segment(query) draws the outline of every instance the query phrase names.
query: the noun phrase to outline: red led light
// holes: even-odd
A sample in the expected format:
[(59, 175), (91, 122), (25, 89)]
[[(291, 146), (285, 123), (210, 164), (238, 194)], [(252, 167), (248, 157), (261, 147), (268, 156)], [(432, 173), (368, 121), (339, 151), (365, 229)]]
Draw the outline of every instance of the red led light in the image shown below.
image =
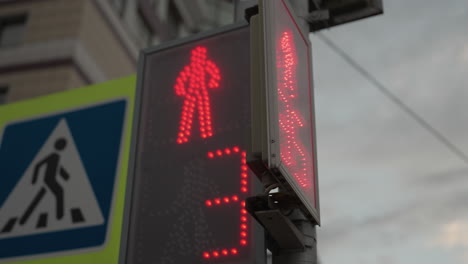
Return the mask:
[(296, 108), (299, 97), (297, 83), (297, 68), (298, 60), (295, 46), (293, 33), (289, 31), (285, 31), (281, 35), (277, 48), (277, 53), (278, 85), (277, 89), (278, 93), (278, 100), (280, 136), (281, 161), (286, 166), (301, 188), (308, 189), (312, 188), (312, 161), (306, 147), (300, 137), (302, 127), (304, 127), (305, 122), (300, 110)]
[[(248, 231), (248, 213), (245, 207), (245, 201), (240, 199), (239, 195), (233, 195), (231, 196), (226, 196), (222, 198), (213, 198), (210, 200), (206, 200), (205, 203), (208, 207), (216, 206), (216, 207), (239, 202), (240, 208), (240, 214), (239, 233), (241, 238), (238, 243), (241, 247), (247, 245)], [(213, 159), (229, 157), (228, 155), (233, 154), (240, 154), (239, 161), (240, 159), (240, 169), (239, 173), (240, 179), (240, 192), (245, 193), (248, 191), (248, 179), (247, 181), (248, 175), (248, 168), (246, 164), (246, 158), (245, 160), (246, 153), (245, 151), (241, 152), (239, 147), (235, 147), (231, 148), (225, 148), (223, 151), (219, 149), (215, 151), (211, 151), (207, 153), (208, 158)], [(204, 252), (203, 255), (205, 259), (212, 257), (216, 257), (215, 258), (238, 254), (238, 249), (232, 248), (230, 251), (226, 249), (219, 251), (211, 251), (211, 254), (207, 252)], [(245, 194), (242, 195), (245, 197)]]
[(221, 77), (219, 69), (212, 61), (207, 58), (207, 48), (199, 46), (191, 51), (190, 63), (181, 71), (176, 79), (174, 87), (176, 95), (181, 96), (185, 98), (183, 104), (180, 124), (178, 136), (176, 142), (180, 144), (188, 142), (188, 138), (190, 135), (191, 125), (193, 121), (193, 114), (196, 110), (198, 114), (200, 134), (202, 138), (213, 137), (213, 130), (211, 121), (203, 122), (206, 120), (211, 120), (211, 115), (210, 98), (208, 94), (208, 88), (218, 88)]

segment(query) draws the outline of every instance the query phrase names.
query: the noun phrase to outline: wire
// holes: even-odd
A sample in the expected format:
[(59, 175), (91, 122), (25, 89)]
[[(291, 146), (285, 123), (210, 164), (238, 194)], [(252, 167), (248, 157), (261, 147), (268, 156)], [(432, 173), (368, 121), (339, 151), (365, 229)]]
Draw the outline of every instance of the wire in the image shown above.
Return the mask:
[(438, 140), (454, 154), (457, 156), (467, 164), (468, 164), (468, 156), (460, 149), (422, 117), (419, 114), (406, 104), (388, 88), (383, 84), (379, 81), (368, 71), (342, 49), (338, 46), (330, 39), (319, 32), (316, 32), (317, 37), (323, 41), (326, 45), (334, 51), (344, 60), (350, 65), (354, 68), (365, 78), (370, 82), (380, 91), (398, 106)]

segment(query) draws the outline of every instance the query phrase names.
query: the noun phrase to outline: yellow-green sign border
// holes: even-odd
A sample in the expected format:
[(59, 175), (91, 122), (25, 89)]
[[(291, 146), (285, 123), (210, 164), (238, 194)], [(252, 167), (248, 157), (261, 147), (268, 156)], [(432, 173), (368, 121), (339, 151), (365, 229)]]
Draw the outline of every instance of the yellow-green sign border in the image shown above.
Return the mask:
[(49, 253), (44, 255), (22, 256), (11, 259), (0, 260), (0, 263), (19, 264), (19, 263), (34, 264), (80, 264), (84, 263), (89, 264), (97, 263), (102, 264), (117, 264), (119, 259), (121, 232), (123, 219), (128, 166), (135, 99), (136, 76), (131, 76), (120, 79), (54, 94), (42, 97), (5, 105), (0, 106), (0, 127), (2, 131), (5, 126), (13, 122), (21, 120), (32, 119), (36, 117), (64, 112), (117, 99), (127, 99), (127, 108), (122, 136), (122, 142), (121, 151), (119, 159), (118, 170), (113, 205), (110, 212), (111, 213), (108, 232), (106, 240), (102, 246), (89, 249), (81, 249), (63, 252)]

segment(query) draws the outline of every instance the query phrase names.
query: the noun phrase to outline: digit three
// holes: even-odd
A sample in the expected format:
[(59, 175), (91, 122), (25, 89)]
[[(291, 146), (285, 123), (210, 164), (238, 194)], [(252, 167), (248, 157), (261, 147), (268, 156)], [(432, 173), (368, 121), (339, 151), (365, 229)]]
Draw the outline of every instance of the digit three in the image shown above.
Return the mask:
[[(206, 206), (213, 209), (227, 203), (237, 203), (240, 205), (239, 228), (239, 242), (235, 244), (239, 245), (229, 249), (227, 248), (210, 250), (203, 252), (203, 258), (207, 259), (233, 255), (237, 255), (239, 252), (239, 248), (243, 247), (247, 245), (248, 231), (248, 213), (245, 207), (245, 200), (240, 199), (239, 195), (233, 194), (235, 195), (215, 198), (205, 201)], [(239, 155), (240, 159), (240, 193), (245, 195), (248, 191), (248, 168), (246, 164), (246, 151), (241, 151), (239, 147), (233, 147), (206, 153), (208, 157), (213, 160), (233, 155)]]

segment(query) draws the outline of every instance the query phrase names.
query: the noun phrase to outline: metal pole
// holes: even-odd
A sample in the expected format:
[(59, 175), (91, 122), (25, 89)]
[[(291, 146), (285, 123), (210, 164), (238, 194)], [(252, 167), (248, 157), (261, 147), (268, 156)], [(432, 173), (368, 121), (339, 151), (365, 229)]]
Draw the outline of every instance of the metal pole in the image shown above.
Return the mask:
[(304, 250), (296, 251), (284, 250), (272, 255), (272, 264), (318, 264), (317, 247), (316, 230), (315, 225), (310, 222), (298, 209), (294, 209), (296, 210), (288, 217), (303, 234), (305, 242), (305, 246)]

